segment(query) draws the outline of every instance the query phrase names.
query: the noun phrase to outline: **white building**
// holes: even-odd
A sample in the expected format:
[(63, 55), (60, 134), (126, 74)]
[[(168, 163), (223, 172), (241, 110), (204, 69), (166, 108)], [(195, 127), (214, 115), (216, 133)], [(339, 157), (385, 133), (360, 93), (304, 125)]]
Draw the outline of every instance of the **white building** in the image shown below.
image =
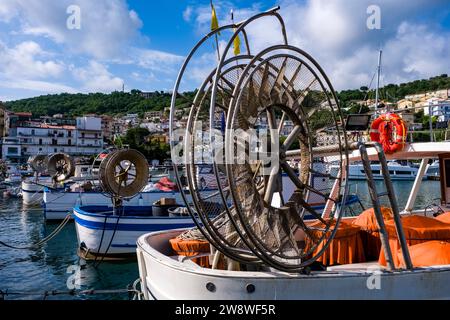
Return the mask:
[(427, 115), (437, 116), (438, 120), (438, 122), (447, 122), (450, 118), (450, 99), (433, 98), (429, 99), (428, 99), (424, 107), (424, 114)]
[(12, 131), (13, 135), (4, 138), (2, 148), (2, 158), (11, 160), (15, 162), (23, 162), (27, 160), (29, 156), (40, 154), (50, 154), (58, 152), (63, 152), (72, 155), (94, 155), (100, 153), (103, 149), (103, 139), (101, 125), (101, 119), (93, 117), (80, 117), (76, 119), (77, 126), (65, 125), (59, 125), (35, 122), (30, 121), (21, 126), (19, 126)]

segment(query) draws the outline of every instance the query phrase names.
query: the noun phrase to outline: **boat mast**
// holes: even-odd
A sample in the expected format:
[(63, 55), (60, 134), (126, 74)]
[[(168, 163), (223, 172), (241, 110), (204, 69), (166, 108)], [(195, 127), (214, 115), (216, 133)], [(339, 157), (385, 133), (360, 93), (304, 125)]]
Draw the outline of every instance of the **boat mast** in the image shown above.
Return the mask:
[(377, 83), (375, 95), (375, 111), (376, 113), (378, 109), (379, 93), (380, 77), (381, 69), (381, 65), (382, 51), (380, 48), (378, 60), (377, 75)]

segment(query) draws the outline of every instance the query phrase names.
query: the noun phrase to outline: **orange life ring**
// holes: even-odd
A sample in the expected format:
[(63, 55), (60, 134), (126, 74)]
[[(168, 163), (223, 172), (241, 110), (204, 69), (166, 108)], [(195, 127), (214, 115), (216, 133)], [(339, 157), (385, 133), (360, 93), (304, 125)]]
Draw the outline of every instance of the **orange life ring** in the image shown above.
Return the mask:
[(390, 154), (400, 151), (404, 148), (406, 141), (406, 137), (407, 131), (405, 123), (402, 118), (398, 115), (393, 113), (387, 113), (381, 115), (371, 123), (370, 136), (371, 141), (379, 142), (382, 146), (385, 153)]

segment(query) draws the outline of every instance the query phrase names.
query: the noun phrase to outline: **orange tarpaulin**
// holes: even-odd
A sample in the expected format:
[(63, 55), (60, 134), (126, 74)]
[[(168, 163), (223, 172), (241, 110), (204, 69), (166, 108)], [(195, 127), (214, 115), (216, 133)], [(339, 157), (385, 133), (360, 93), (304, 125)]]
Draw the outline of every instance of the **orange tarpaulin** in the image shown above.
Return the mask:
[[(450, 241), (450, 225), (433, 218), (421, 216), (406, 216), (402, 218), (403, 228), (408, 246), (411, 246), (433, 240), (437, 240)], [(400, 266), (400, 261), (398, 253), (400, 247), (393, 220), (385, 222), (389, 238), (389, 243), (393, 257), (393, 261), (396, 267)], [(379, 263), (382, 265), (386, 265), (386, 261), (383, 249), (380, 253)]]
[[(369, 261), (378, 259), (381, 249), (381, 243), (379, 229), (375, 214), (373, 208), (363, 211), (353, 222), (353, 224), (360, 227), (361, 231), (361, 237), (363, 244), (365, 255), (367, 260)], [(387, 207), (381, 207), (381, 211), (383, 216), (384, 222), (393, 219), (393, 214), (391, 209)]]
[(450, 223), (450, 212), (445, 212), (447, 213), (444, 213), (436, 217), (436, 219), (442, 222), (446, 223)]
[[(360, 229), (358, 226), (355, 226), (348, 222), (341, 221), (335, 236), (328, 247), (317, 261), (327, 266), (331, 265), (356, 263), (365, 261), (364, 251), (362, 241), (359, 233)], [(312, 237), (319, 239), (322, 237), (326, 226), (318, 220), (306, 225), (311, 229)], [(307, 251), (313, 247), (314, 243), (310, 237), (306, 237), (306, 242), (305, 251)], [(321, 242), (314, 251), (314, 254), (318, 253), (324, 246), (324, 242)], [(330, 227), (327, 236), (328, 237), (333, 227)], [(335, 222), (333, 221), (332, 225), (334, 226)]]
[[(437, 265), (446, 265), (450, 264), (450, 242), (440, 241), (434, 240), (436, 241), (429, 241), (411, 246), (410, 245), (409, 250), (413, 266), (418, 267), (423, 267)], [(400, 263), (400, 266), (404, 267), (404, 263), (402, 254), (400, 249), (398, 255)]]
[[(193, 240), (183, 240), (178, 238), (170, 239), (170, 241), (173, 250), (179, 255), (182, 256), (190, 257), (210, 252), (210, 246), (209, 242), (205, 241)], [(206, 257), (193, 258), (192, 261), (198, 264), (203, 267), (210, 267), (209, 260), (209, 256), (204, 256)]]

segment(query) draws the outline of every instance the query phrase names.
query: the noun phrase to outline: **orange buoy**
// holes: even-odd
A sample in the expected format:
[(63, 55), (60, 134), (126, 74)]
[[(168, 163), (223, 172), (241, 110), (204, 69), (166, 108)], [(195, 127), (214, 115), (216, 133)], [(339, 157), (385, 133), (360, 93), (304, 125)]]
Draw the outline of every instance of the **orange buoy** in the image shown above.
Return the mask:
[(370, 136), (371, 141), (379, 142), (382, 146), (385, 153), (390, 154), (400, 151), (404, 148), (406, 141), (406, 135), (407, 131), (405, 123), (399, 115), (391, 113), (387, 113), (381, 115), (371, 123)]

